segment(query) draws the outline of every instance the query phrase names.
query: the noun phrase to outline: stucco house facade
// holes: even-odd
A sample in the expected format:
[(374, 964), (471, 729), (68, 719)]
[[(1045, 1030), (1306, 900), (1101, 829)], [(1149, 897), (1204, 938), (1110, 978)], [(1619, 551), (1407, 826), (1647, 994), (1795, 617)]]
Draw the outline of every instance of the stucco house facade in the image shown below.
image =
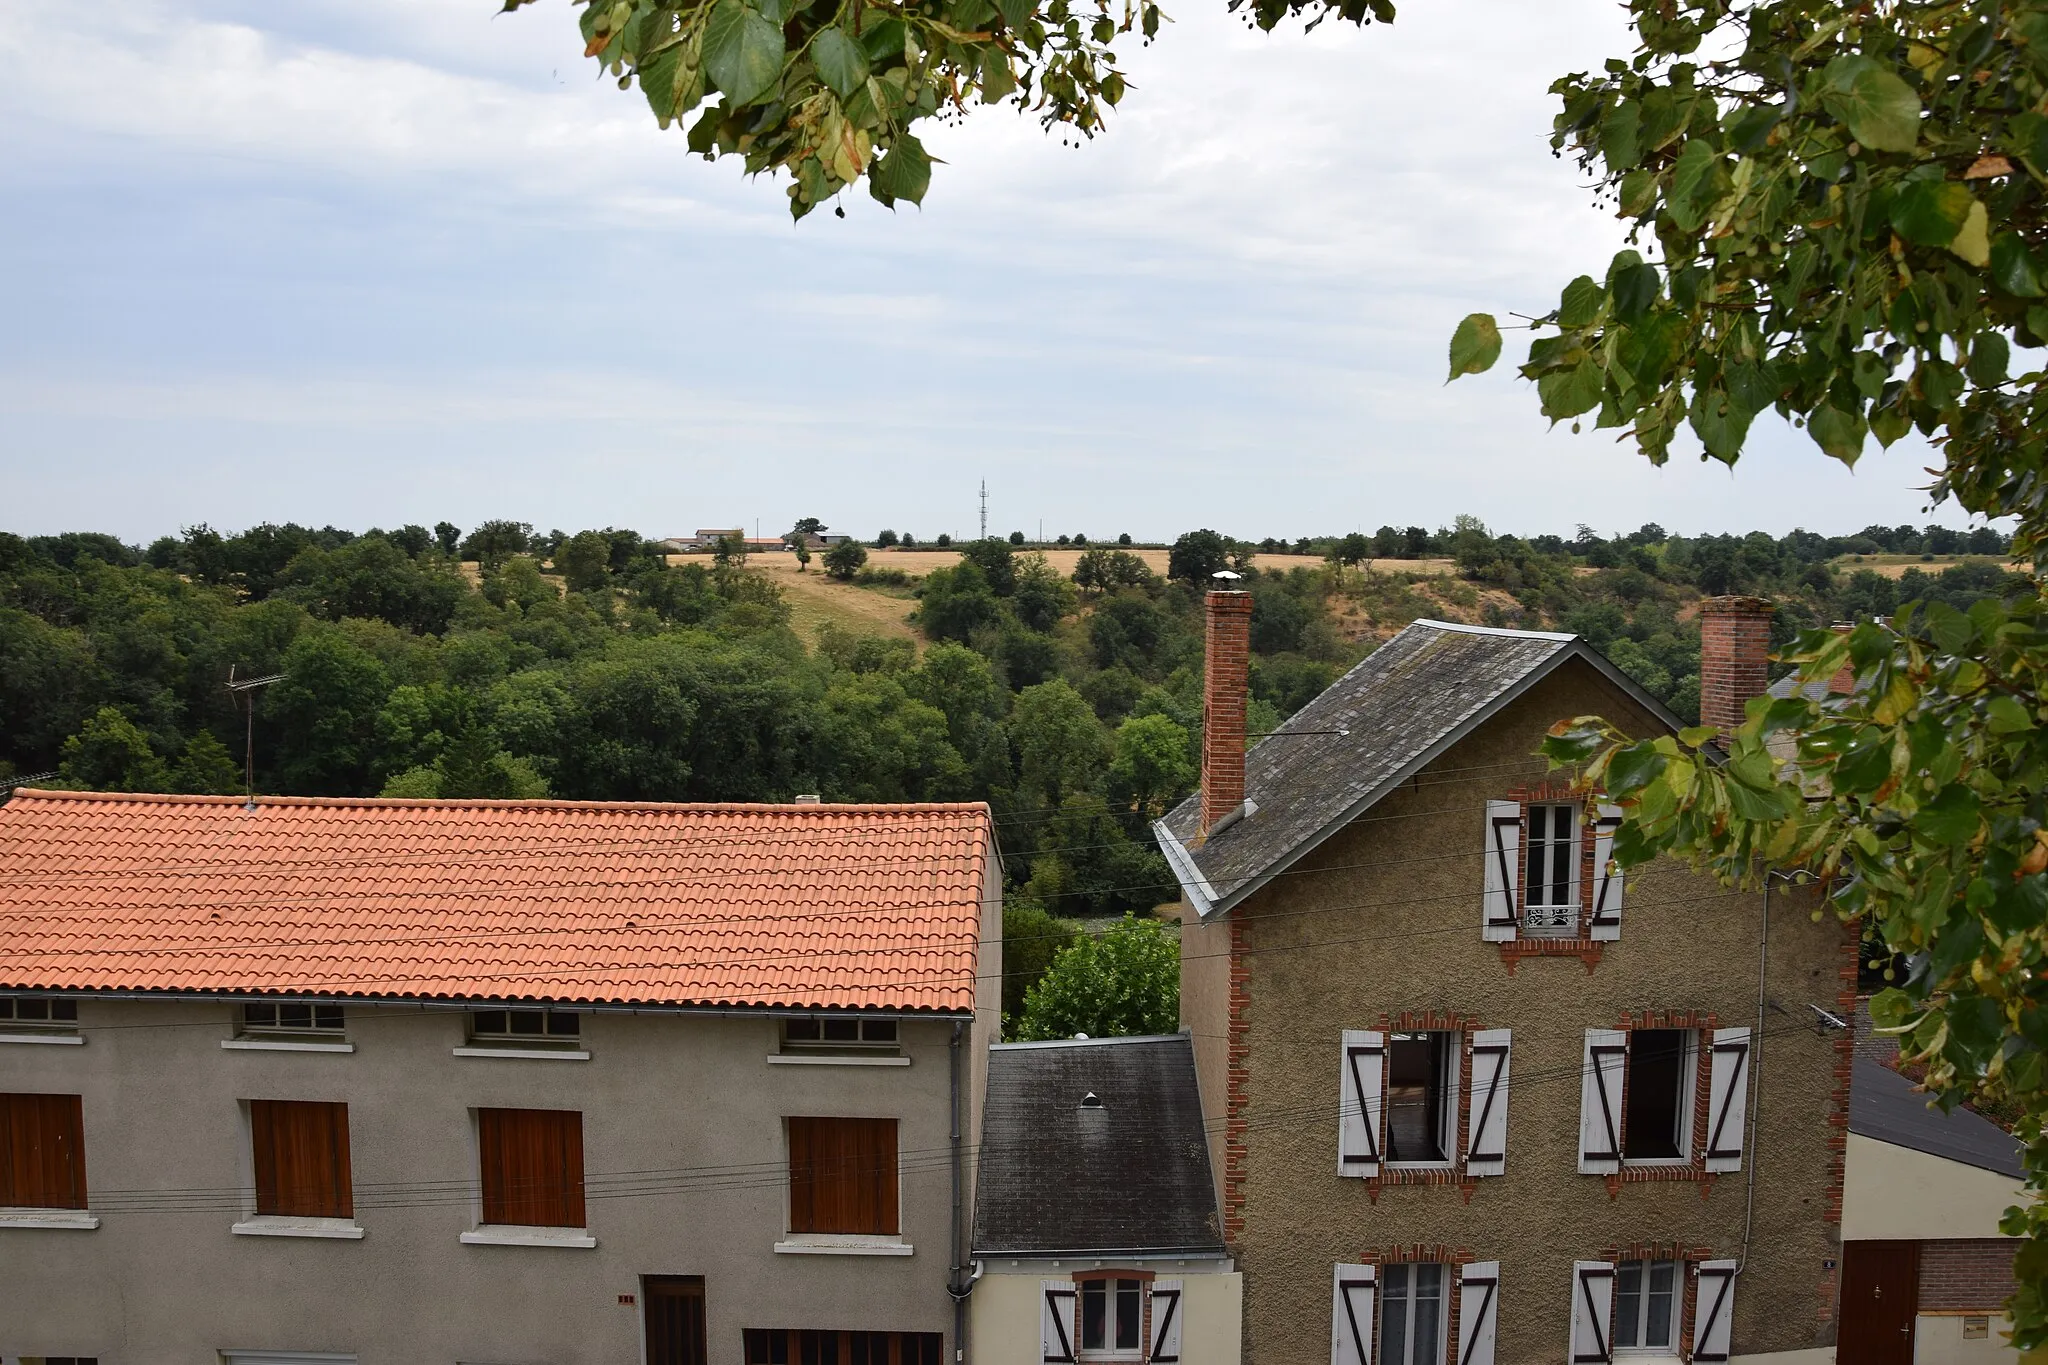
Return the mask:
[(999, 1015), (1000, 878), (987, 809), (976, 806), (692, 806), (182, 798), (21, 791), (0, 808), (0, 1360), (85, 1359), (111, 1365), (181, 1362), (586, 1362), (939, 1365), (959, 1344), (976, 1106)]
[[(1183, 1021), (1194, 1040), (1227, 1242), (1244, 1277), (1244, 1359), (1358, 1365), (1478, 1365), (1636, 1360), (1833, 1360), (1849, 1077), (1846, 1002), (1853, 1003), (1854, 937), (1782, 890), (1768, 912), (1758, 894), (1731, 892), (1671, 861), (1619, 874), (1607, 854), (1612, 813), (1535, 755), (1553, 722), (1598, 713), (1636, 736), (1671, 732), (1678, 722), (1581, 639), (1418, 620), (1247, 753), (1243, 726), (1248, 594), (1210, 594), (1203, 790), (1155, 827), (1182, 887)], [(1709, 603), (1704, 688), (1709, 721), (1730, 720), (1765, 686), (1766, 606), (1738, 599)]]

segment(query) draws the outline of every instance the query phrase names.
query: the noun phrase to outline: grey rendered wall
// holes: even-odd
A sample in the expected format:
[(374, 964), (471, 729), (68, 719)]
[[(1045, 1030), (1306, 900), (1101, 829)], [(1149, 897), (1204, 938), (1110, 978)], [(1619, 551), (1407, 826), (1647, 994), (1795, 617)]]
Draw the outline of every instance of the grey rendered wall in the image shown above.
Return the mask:
[[(1575, 1172), (1584, 1029), (1615, 1026), (1627, 1010), (1711, 1010), (1723, 1026), (1755, 1025), (1759, 897), (1728, 893), (1672, 863), (1630, 877), (1622, 937), (1591, 972), (1576, 958), (1524, 960), (1512, 975), (1480, 935), (1483, 802), (1544, 775), (1534, 748), (1555, 719), (1599, 711), (1637, 734), (1655, 730), (1583, 665), (1542, 683), (1246, 906), (1249, 1055), (1244, 1232), (1237, 1248), (1245, 1278), (1246, 1359), (1260, 1364), (1328, 1359), (1332, 1264), (1402, 1246), (1439, 1243), (1501, 1264), (1500, 1365), (1565, 1358), (1572, 1262), (1630, 1243), (1676, 1242), (1735, 1257), (1742, 1245), (1744, 1178), (1726, 1175), (1713, 1183), (1624, 1184), (1612, 1195), (1604, 1179)], [(1832, 1341), (1832, 1278), (1823, 1263), (1839, 1255), (1835, 1225), (1827, 1221), (1836, 1055), (1808, 1003), (1834, 1010), (1848, 943), (1838, 923), (1817, 924), (1782, 896), (1775, 900), (1760, 1140), (1754, 1247), (1740, 1282), (1734, 1345), (1738, 1353), (1788, 1350)], [(1373, 1203), (1364, 1182), (1335, 1174), (1340, 1030), (1379, 1027), (1383, 1016), (1426, 1009), (1478, 1016), (1481, 1026), (1514, 1029), (1507, 1174), (1478, 1182), (1469, 1202), (1458, 1187), (1388, 1186)], [(1222, 1017), (1203, 986), (1201, 1029)]]
[[(705, 1276), (712, 1361), (739, 1362), (743, 1326), (943, 1331), (950, 1349), (948, 1100), (950, 1021), (906, 1021), (901, 1031), (910, 1067), (769, 1066), (776, 1026), (768, 1019), (601, 1014), (584, 1018), (589, 1062), (453, 1057), (464, 1030), (458, 1013), (351, 1008), (352, 1055), (228, 1051), (230, 1007), (213, 1003), (85, 1002), (83, 1047), (0, 1045), (0, 1089), (82, 1094), (88, 1181), (97, 1203), (120, 1191), (202, 1191), (203, 1212), (106, 1212), (97, 1231), (0, 1230), (0, 1354), (96, 1355), (103, 1365), (212, 1364), (221, 1348), (353, 1352), (367, 1365), (468, 1361), (508, 1365), (630, 1365), (640, 1359), (640, 1309), (618, 1304), (644, 1273)], [(683, 1188), (588, 1202), (596, 1250), (460, 1245), (457, 1235), (474, 1225), (471, 1109), (496, 1106), (583, 1110), (586, 1172), (669, 1172), (646, 1183)], [(902, 1228), (916, 1250), (911, 1257), (779, 1256), (771, 1248), (785, 1228), (784, 1115), (893, 1116), (900, 1120)], [(255, 1097), (348, 1102), (361, 1241), (232, 1236), (248, 1168), (239, 1101)], [(426, 1184), (414, 1207), (375, 1208), (374, 1187)]]

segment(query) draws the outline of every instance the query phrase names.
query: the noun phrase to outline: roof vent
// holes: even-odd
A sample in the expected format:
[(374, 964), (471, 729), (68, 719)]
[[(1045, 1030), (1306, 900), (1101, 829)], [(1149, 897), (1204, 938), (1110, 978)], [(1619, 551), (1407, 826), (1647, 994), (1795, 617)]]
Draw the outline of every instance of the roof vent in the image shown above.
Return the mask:
[(1103, 1101), (1092, 1091), (1084, 1094), (1079, 1104), (1080, 1109), (1090, 1109), (1099, 1110), (1104, 1108)]
[(1089, 1041), (1089, 1035), (1085, 1032), (1077, 1032), (1074, 1036), (1075, 1041)]
[(794, 804), (803, 805), (816, 805), (821, 804), (821, 796), (817, 794), (801, 794), (794, 797)]

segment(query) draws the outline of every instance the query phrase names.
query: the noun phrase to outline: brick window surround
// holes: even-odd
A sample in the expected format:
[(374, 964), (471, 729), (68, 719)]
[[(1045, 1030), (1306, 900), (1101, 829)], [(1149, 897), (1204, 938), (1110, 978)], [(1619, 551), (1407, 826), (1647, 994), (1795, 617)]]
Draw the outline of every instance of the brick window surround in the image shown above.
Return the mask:
[[(1711, 1070), (1706, 1061), (1711, 1047), (1712, 1031), (1719, 1026), (1718, 1016), (1712, 1012), (1640, 1010), (1625, 1013), (1616, 1027), (1626, 1033), (1641, 1030), (1685, 1030), (1695, 1034), (1696, 1057), (1693, 1080), (1693, 1112), (1690, 1126), (1689, 1155), (1684, 1164), (1630, 1165), (1625, 1158), (1619, 1172), (1604, 1176), (1611, 1199), (1618, 1196), (1623, 1184), (1697, 1182), (1702, 1200), (1706, 1199), (1719, 1176), (1705, 1170), (1706, 1136), (1711, 1104)], [(1626, 1070), (1619, 1104), (1625, 1113), (1627, 1103)], [(1652, 1257), (1626, 1256), (1619, 1259), (1675, 1259), (1669, 1256)], [(1745, 1159), (1753, 1159), (1745, 1148)]]
[(1684, 1360), (1691, 1360), (1691, 1332), (1697, 1311), (1698, 1263), (1717, 1258), (1712, 1247), (1673, 1242), (1640, 1242), (1608, 1246), (1597, 1253), (1597, 1258), (1619, 1265), (1631, 1261), (1674, 1261), (1682, 1266), (1679, 1316), (1673, 1324), (1673, 1336)]
[[(1593, 900), (1594, 842), (1587, 813), (1598, 808), (1599, 794), (1586, 792), (1567, 777), (1561, 776), (1508, 790), (1501, 799), (1519, 802), (1525, 841), (1531, 804), (1572, 804), (1579, 807), (1578, 846), (1578, 932), (1572, 937), (1533, 937), (1519, 931), (1513, 941), (1497, 943), (1502, 960), (1511, 975), (1523, 959), (1539, 957), (1577, 957), (1589, 975), (1600, 962), (1606, 943), (1590, 938), (1588, 924)], [(1514, 897), (1518, 917), (1525, 900), (1528, 853), (1525, 846), (1516, 859)]]
[(1356, 1263), (1381, 1267), (1400, 1264), (1437, 1263), (1445, 1266), (1446, 1326), (1444, 1341), (1444, 1360), (1457, 1361), (1464, 1344), (1460, 1337), (1459, 1269), (1479, 1259), (1470, 1249), (1439, 1244), (1410, 1244), (1362, 1252)]
[(1140, 1300), (1140, 1354), (1150, 1354), (1147, 1344), (1152, 1341), (1153, 1309), (1151, 1286), (1157, 1275), (1154, 1271), (1107, 1267), (1076, 1271), (1071, 1275), (1076, 1289), (1076, 1331), (1078, 1340), (1080, 1310), (1078, 1296), (1084, 1282), (1092, 1280), (1136, 1280), (1141, 1283)]
[[(1381, 1032), (1452, 1032), (1460, 1035), (1458, 1058), (1459, 1077), (1457, 1110), (1452, 1138), (1455, 1155), (1446, 1166), (1418, 1168), (1393, 1165), (1382, 1160), (1377, 1174), (1364, 1179), (1369, 1200), (1375, 1204), (1382, 1189), (1389, 1186), (1457, 1187), (1468, 1204), (1481, 1179), (1465, 1174), (1465, 1156), (1470, 1144), (1469, 1126), (1472, 1085), (1471, 1034), (1485, 1027), (1478, 1016), (1427, 1010), (1380, 1015), (1377, 1027)], [(1383, 1069), (1381, 1088), (1383, 1106), (1390, 1078)]]

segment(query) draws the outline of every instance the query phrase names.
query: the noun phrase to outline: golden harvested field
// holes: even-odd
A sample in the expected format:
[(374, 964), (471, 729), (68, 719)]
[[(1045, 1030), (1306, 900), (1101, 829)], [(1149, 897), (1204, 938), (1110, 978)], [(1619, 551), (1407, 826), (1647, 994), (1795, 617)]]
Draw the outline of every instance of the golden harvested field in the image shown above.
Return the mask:
[(1995, 555), (1974, 555), (1940, 556), (1924, 560), (1918, 555), (1883, 555), (1842, 556), (1831, 562), (1837, 573), (1851, 574), (1866, 570), (1891, 579), (1901, 578), (1908, 568), (1917, 568), (1930, 575), (1937, 574), (1946, 569), (1967, 564), (1994, 564), (2014, 572), (2026, 572), (2026, 565), (2010, 563)]

